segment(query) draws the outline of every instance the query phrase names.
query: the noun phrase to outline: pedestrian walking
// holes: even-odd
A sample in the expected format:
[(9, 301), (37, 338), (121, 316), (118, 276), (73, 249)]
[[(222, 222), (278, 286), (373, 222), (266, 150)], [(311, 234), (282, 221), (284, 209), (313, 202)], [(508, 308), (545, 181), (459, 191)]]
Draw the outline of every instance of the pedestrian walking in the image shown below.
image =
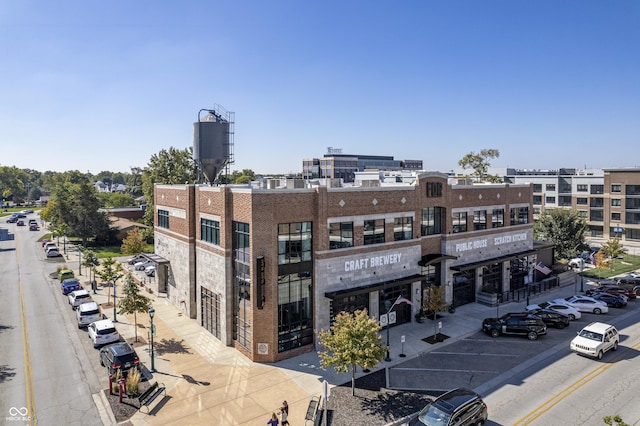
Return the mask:
[(265, 424), (268, 424), (270, 426), (278, 426), (279, 422), (278, 418), (275, 412), (273, 413), (272, 414), (271, 419)]
[(282, 407), (280, 408), (281, 420), (282, 426), (289, 426), (288, 417), (288, 404), (286, 400), (282, 402)]

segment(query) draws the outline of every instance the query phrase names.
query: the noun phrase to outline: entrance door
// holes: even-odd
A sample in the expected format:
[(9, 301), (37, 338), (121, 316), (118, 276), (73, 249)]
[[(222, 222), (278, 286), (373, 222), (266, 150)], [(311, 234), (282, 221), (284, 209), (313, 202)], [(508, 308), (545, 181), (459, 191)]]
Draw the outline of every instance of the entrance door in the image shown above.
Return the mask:
[[(381, 316), (386, 315), (389, 309), (398, 298), (400, 296), (410, 300), (410, 285), (402, 285), (400, 286), (388, 288), (379, 292), (380, 295), (379, 300), (379, 312)], [(411, 305), (407, 303), (399, 303), (394, 306), (389, 317), (393, 318), (395, 313), (395, 322), (388, 324), (391, 326), (411, 322)]]
[(453, 299), (452, 304), (455, 306), (460, 306), (466, 304), (475, 302), (475, 273), (475, 270), (465, 271), (453, 275)]

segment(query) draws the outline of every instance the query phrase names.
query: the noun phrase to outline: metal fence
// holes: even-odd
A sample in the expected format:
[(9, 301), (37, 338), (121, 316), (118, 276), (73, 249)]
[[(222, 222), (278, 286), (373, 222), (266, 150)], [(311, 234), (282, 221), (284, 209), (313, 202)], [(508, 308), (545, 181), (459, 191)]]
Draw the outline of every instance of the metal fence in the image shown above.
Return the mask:
[(524, 287), (519, 289), (506, 291), (501, 294), (501, 303), (504, 303), (512, 301), (518, 302), (523, 300), (527, 300), (528, 297), (533, 297), (538, 294), (559, 286), (560, 282), (558, 276), (553, 276), (540, 281), (528, 284)]

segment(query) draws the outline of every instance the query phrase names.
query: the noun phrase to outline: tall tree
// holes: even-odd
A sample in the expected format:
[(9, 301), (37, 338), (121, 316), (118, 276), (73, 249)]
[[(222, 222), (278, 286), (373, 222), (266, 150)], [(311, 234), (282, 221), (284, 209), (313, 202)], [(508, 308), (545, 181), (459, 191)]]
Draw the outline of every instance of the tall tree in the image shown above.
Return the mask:
[(502, 177), (495, 175), (488, 175), (488, 169), (491, 164), (489, 160), (492, 159), (499, 158), (499, 151), (496, 149), (483, 149), (477, 154), (472, 151), (464, 156), (463, 158), (458, 161), (458, 165), (464, 169), (471, 168), (473, 171), (472, 176), (476, 177), (479, 182), (502, 182)]
[(538, 241), (545, 241), (554, 243), (555, 247), (554, 253), (555, 260), (572, 258), (584, 250), (588, 250), (588, 246), (585, 242), (585, 234), (588, 229), (588, 225), (584, 219), (580, 218), (576, 212), (565, 209), (552, 209), (545, 212), (534, 224), (534, 239)]
[(613, 259), (623, 256), (627, 253), (627, 249), (623, 246), (618, 238), (613, 238), (608, 241), (602, 245), (601, 250), (606, 257)]
[(135, 228), (127, 233), (127, 237), (123, 241), (121, 248), (121, 252), (126, 255), (132, 255), (141, 253), (146, 246), (146, 242), (143, 233), (140, 228)]
[(150, 301), (150, 299), (140, 293), (140, 288), (134, 280), (130, 272), (126, 274), (123, 290), (124, 296), (118, 303), (118, 313), (123, 314), (134, 314), (134, 321), (135, 341), (138, 342), (137, 329), (137, 313), (139, 312), (143, 313), (148, 312)]
[(194, 183), (197, 177), (197, 169), (193, 157), (191, 147), (181, 150), (170, 146), (169, 150), (162, 150), (157, 154), (152, 155), (147, 166), (144, 170), (142, 176), (142, 188), (148, 207), (145, 213), (144, 221), (146, 225), (152, 226), (154, 218), (154, 184), (185, 184)]
[(339, 313), (335, 318), (334, 324), (327, 330), (317, 332), (320, 343), (327, 349), (319, 352), (321, 366), (327, 367), (332, 366), (338, 372), (347, 372), (351, 369), (352, 377), (352, 395), (355, 396), (355, 370), (358, 365), (363, 369), (369, 369), (374, 367), (383, 359), (385, 351), (381, 343), (382, 339), (380, 332), (380, 323), (374, 318), (369, 317), (366, 309), (355, 311), (353, 315), (346, 312)]

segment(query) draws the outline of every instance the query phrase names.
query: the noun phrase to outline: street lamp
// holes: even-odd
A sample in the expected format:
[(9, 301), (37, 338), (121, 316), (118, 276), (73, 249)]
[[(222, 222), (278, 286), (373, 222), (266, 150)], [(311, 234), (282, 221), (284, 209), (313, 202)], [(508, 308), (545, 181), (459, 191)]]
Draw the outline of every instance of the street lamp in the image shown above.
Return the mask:
[(150, 330), (151, 352), (151, 367), (150, 371), (151, 373), (155, 373), (156, 372), (154, 362), (154, 341), (153, 341), (155, 329), (153, 322), (153, 320), (155, 313), (155, 309), (151, 306), (148, 311), (150, 319)]
[(81, 264), (82, 252), (79, 245), (78, 246), (78, 266), (79, 270), (78, 275), (80, 276), (82, 275), (81, 270)]
[(584, 267), (584, 260), (585, 259), (581, 258), (580, 265), (580, 272), (581, 284), (580, 289), (581, 293), (584, 293), (584, 279), (583, 275)]
[(119, 277), (118, 275), (114, 275), (112, 276), (113, 282), (113, 294), (114, 300), (113, 305), (114, 303), (113, 310), (113, 322), (117, 322), (116, 311), (116, 301), (117, 289), (116, 282)]

